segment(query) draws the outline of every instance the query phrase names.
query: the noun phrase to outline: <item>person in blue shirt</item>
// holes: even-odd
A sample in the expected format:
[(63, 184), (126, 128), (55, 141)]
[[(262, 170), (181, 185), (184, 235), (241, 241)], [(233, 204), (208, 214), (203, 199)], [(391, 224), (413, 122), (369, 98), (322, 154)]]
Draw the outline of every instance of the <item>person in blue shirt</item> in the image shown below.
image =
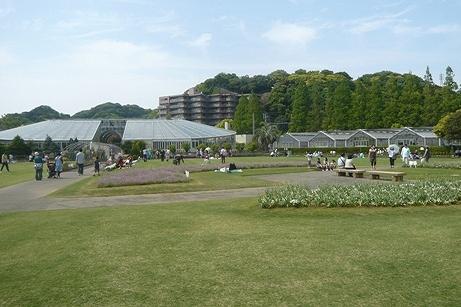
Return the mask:
[(35, 174), (35, 179), (38, 181), (42, 180), (43, 170), (43, 160), (41, 156), (40, 156), (38, 152), (35, 152), (34, 156), (35, 156), (34, 160)]

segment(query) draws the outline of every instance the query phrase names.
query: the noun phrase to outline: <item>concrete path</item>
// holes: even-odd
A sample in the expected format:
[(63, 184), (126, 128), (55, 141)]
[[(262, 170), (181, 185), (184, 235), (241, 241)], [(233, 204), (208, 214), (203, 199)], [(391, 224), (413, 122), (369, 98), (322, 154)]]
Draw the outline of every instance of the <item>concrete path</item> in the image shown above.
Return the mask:
[[(97, 207), (124, 205), (137, 205), (167, 203), (190, 201), (202, 201), (222, 199), (252, 197), (257, 196), (263, 193), (266, 187), (225, 190), (156, 194), (132, 195), (124, 196), (69, 198), (57, 198), (46, 196), (53, 192), (87, 177), (88, 176), (79, 176), (74, 172), (68, 172), (63, 174), (63, 179), (45, 179), (41, 182), (31, 181), (0, 189), (0, 212), (7, 212), (63, 209)], [(305, 185), (314, 188), (324, 185), (338, 184), (345, 185), (360, 183), (379, 182), (366, 179), (358, 179), (338, 176), (332, 172), (308, 172), (304, 173), (299, 173), (255, 176), (259, 178), (274, 182)]]

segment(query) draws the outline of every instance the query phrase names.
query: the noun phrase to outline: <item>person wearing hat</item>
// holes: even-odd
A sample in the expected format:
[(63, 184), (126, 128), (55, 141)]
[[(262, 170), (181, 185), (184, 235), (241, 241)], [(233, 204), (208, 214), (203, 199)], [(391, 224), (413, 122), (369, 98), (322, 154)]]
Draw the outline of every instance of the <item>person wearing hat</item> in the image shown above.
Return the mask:
[(40, 156), (38, 152), (35, 152), (34, 155), (34, 162), (35, 174), (35, 178), (37, 181), (41, 181), (42, 180), (43, 170), (43, 160), (41, 156)]

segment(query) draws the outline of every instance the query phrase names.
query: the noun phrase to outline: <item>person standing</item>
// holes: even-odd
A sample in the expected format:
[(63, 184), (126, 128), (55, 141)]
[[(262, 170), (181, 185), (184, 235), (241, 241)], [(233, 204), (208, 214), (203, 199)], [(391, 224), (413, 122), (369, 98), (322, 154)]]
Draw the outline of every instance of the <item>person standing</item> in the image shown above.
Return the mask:
[(58, 153), (55, 159), (55, 166), (56, 178), (60, 178), (60, 174), (62, 173), (63, 169), (63, 162), (61, 153)]
[(390, 147), (388, 150), (388, 154), (390, 163), (390, 167), (393, 168), (394, 168), (395, 156), (395, 151), (393, 147)]
[(34, 155), (35, 156), (34, 160), (35, 176), (36, 181), (40, 181), (42, 180), (43, 172), (43, 165), (44, 161), (37, 151)]
[(9, 173), (10, 172), (8, 162), (9, 162), (8, 159), (8, 155), (5, 153), (3, 153), (1, 157), (1, 162), (2, 166), (1, 167), (0, 172), (2, 172), (4, 167), (6, 167), (6, 169)]
[(83, 172), (85, 159), (82, 148), (80, 149), (76, 156), (76, 161), (78, 168), (78, 173), (79, 175), (83, 175)]
[(410, 149), (407, 145), (408, 144), (404, 144), (404, 145), (401, 151), (401, 155), (404, 163), (407, 167), (409, 165), (410, 155), (411, 154)]
[(96, 156), (96, 158), (94, 162), (94, 175), (92, 176), (96, 176), (96, 173), (99, 177), (100, 173), (100, 165), (99, 156)]
[(226, 156), (227, 156), (227, 152), (225, 148), (223, 146), (220, 151), (221, 161), (222, 164), (226, 163), (225, 162)]
[(429, 159), (431, 158), (431, 154), (430, 150), (428, 146), (426, 146), (425, 149), (422, 159), (423, 157), (424, 161), (424, 162), (429, 163)]
[(368, 156), (371, 164), (372, 169), (375, 170), (376, 170), (377, 151), (376, 147), (373, 145), (372, 145), (369, 150)]

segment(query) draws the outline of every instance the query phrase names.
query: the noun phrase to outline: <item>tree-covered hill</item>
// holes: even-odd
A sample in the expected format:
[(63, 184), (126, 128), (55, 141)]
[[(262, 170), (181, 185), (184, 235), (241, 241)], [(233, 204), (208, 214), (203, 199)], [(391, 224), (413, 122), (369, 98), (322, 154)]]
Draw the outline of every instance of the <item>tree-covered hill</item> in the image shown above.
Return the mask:
[(72, 118), (97, 119), (95, 118), (110, 118), (114, 119), (119, 118), (152, 118), (156, 117), (155, 112), (149, 109), (145, 109), (136, 105), (121, 105), (118, 103), (114, 103), (108, 102), (96, 106), (88, 110), (84, 110), (77, 113), (72, 116)]
[(28, 112), (4, 114), (0, 119), (0, 130), (4, 130), (13, 128), (24, 125), (51, 119), (64, 119), (75, 118), (84, 119), (107, 118), (157, 118), (158, 114), (157, 110), (145, 109), (135, 105), (121, 105), (117, 103), (104, 103), (88, 110), (81, 111), (71, 116), (67, 114), (60, 113), (48, 106), (40, 106)]
[(0, 130), (10, 129), (16, 127), (46, 120), (51, 119), (63, 119), (70, 118), (70, 115), (61, 113), (51, 108), (52, 107), (42, 105), (42, 106), (37, 107), (32, 110), (27, 112), (6, 114), (0, 118)]
[[(261, 111), (267, 122), (277, 124), (281, 130), (295, 132), (342, 129), (373, 128), (385, 128), (401, 126), (434, 126), (443, 115), (461, 109), (461, 93), (455, 91), (459, 88), (454, 79), (454, 74), (450, 67), (447, 67), (443, 85), (435, 85), (428, 67), (424, 79), (412, 74), (402, 74), (386, 71), (363, 75), (354, 81), (346, 72), (318, 71), (307, 71), (300, 69), (291, 74), (284, 71), (276, 71), (266, 76), (239, 77), (234, 74), (220, 74), (197, 85), (197, 89), (205, 93), (212, 93), (218, 88), (225, 88), (241, 94), (251, 93), (260, 94)], [(238, 116), (234, 120), (234, 126), (241, 127)], [(245, 130), (238, 133), (251, 133)]]

